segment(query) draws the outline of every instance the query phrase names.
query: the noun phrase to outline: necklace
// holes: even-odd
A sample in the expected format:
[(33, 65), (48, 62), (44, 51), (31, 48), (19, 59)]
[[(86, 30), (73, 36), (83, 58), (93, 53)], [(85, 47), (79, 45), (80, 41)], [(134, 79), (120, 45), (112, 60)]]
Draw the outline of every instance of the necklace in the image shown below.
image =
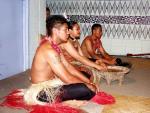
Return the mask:
[(50, 38), (52, 37), (44, 37), (46, 38), (42, 39), (40, 45), (47, 41), (51, 42), (50, 43), (50, 44), (55, 51), (59, 54), (61, 53), (61, 49), (59, 48), (58, 44), (54, 43), (52, 39)]
[(71, 37), (69, 37), (72, 41), (76, 41), (76, 39)]

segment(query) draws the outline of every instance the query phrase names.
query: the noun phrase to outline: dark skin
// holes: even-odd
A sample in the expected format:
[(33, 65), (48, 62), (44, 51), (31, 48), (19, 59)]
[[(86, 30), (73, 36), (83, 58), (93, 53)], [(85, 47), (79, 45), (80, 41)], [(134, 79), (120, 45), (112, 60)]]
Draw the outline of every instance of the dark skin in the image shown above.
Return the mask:
[[(97, 65), (100, 64), (100, 62), (98, 59), (96, 63), (91, 61), (87, 58), (86, 58), (82, 52), (80, 45), (77, 39), (76, 41), (76, 38), (80, 37), (80, 26), (77, 24), (75, 24), (72, 29), (69, 29), (69, 34), (71, 38), (69, 38), (69, 40), (65, 43), (60, 44), (60, 47), (64, 49), (65, 49), (65, 52), (66, 50), (69, 54), (71, 56), (76, 60), (86, 65), (97, 69), (101, 71), (103, 71), (107, 69), (106, 65), (105, 64), (101, 62), (101, 64), (102, 65)], [(93, 76), (89, 79), (92, 81), (93, 81)], [(97, 88), (98, 90), (99, 88), (96, 84)]]
[[(61, 45), (60, 47), (65, 49), (72, 57), (78, 61), (80, 61), (82, 63), (91, 67), (93, 67), (101, 71), (104, 70), (106, 70), (106, 66), (100, 65), (97, 64), (93, 62), (86, 58), (82, 52), (79, 42), (75, 38), (80, 36), (80, 26), (77, 24), (76, 23), (73, 27), (73, 29), (69, 29), (69, 33), (71, 37), (75, 39), (76, 41), (72, 42), (74, 41), (69, 40), (65, 43), (59, 44)], [(77, 46), (77, 49), (75, 49), (75, 46)]]
[[(113, 65), (117, 62), (115, 60), (117, 59), (113, 57), (108, 54), (105, 50), (102, 44), (100, 38), (101, 40), (102, 33), (102, 29), (98, 27), (97, 29), (93, 30), (92, 35), (86, 37), (83, 41), (81, 47), (82, 51), (86, 57), (91, 58), (98, 59), (107, 64)], [(95, 48), (93, 47), (97, 44), (98, 44), (97, 48)], [(102, 54), (100, 55), (103, 57), (99, 57), (101, 56), (97, 54)], [(96, 52), (97, 49), (97, 53)]]

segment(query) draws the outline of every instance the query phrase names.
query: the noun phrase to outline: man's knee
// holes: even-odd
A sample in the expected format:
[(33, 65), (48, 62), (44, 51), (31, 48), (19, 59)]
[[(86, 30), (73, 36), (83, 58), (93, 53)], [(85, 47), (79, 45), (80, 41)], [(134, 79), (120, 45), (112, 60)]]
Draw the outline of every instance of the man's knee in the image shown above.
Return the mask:
[(63, 91), (63, 96), (62, 97), (63, 99), (61, 100), (69, 100), (73, 99), (82, 100), (88, 100), (92, 98), (95, 94), (95, 92), (94, 92), (87, 87), (84, 83), (77, 83), (75, 84), (65, 85), (62, 87)]

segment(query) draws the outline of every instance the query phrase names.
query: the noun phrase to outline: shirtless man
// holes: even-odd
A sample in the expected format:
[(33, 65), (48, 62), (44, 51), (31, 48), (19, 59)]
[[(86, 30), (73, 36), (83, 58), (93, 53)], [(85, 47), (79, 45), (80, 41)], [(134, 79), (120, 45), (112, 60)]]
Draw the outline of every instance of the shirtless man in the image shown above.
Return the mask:
[[(69, 23), (68, 21), (69, 31), (69, 36), (70, 34), (68, 41), (65, 43), (60, 44), (61, 49), (62, 48), (65, 58), (71, 63), (72, 63), (72, 65), (76, 67), (76, 69), (83, 73), (84, 75), (92, 81), (95, 80), (94, 77), (94, 73), (93, 73), (91, 68), (90, 67), (92, 67), (98, 70), (103, 71), (107, 69), (106, 65), (105, 64), (101, 62), (101, 64), (97, 64), (94, 62), (93, 62), (86, 58), (82, 52), (80, 45), (78, 41), (78, 40), (80, 36), (80, 27), (78, 23), (74, 21), (70, 21)], [(100, 87), (99, 89), (99, 83), (96, 83), (97, 88), (99, 91)], [(77, 62), (78, 61), (83, 64), (82, 65), (76, 64)], [(89, 67), (87, 67), (88, 65)], [(97, 82), (99, 82), (98, 80)]]
[(72, 60), (76, 60), (84, 64), (97, 69), (100, 70), (106, 70), (106, 66), (104, 65), (99, 65), (93, 62), (86, 58), (82, 51), (79, 43), (77, 39), (79, 39), (80, 35), (80, 27), (78, 23), (73, 21), (70, 21), (69, 24), (69, 33), (70, 35), (68, 40), (67, 43), (64, 43), (60, 44), (60, 47), (66, 52), (64, 52), (66, 57), (69, 62), (74, 61)]
[(42, 101), (43, 102), (54, 102), (59, 96), (59, 100), (63, 101), (68, 100), (76, 99), (79, 100), (88, 100), (92, 98), (95, 95), (96, 89), (95, 85), (88, 80), (83, 74), (78, 71), (70, 64), (67, 61), (64, 57), (62, 52), (60, 48), (59, 47), (60, 44), (67, 42), (68, 38), (68, 28), (67, 21), (63, 16), (57, 15), (53, 15), (48, 18), (46, 22), (46, 26), (48, 31), (48, 36), (44, 38), (41, 42), (41, 43), (37, 49), (34, 57), (31, 69), (31, 81), (32, 85), (30, 87), (26, 92), (24, 97), (25, 101), (29, 104), (36, 104)]
[(92, 27), (92, 35), (86, 37), (83, 41), (81, 45), (81, 47), (82, 51), (87, 58), (92, 59), (101, 59), (104, 63), (112, 65), (116, 64), (116, 58), (113, 57), (108, 54), (103, 47), (101, 40), (102, 34), (102, 26), (99, 24), (94, 24)]

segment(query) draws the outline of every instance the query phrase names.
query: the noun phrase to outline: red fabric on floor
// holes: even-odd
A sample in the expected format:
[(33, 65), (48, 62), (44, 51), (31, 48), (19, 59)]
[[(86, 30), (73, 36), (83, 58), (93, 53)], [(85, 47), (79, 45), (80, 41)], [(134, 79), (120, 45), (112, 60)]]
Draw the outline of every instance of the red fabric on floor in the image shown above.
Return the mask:
[(93, 102), (104, 105), (108, 104), (112, 104), (115, 103), (115, 98), (109, 94), (108, 94), (104, 92), (99, 92), (90, 100)]

